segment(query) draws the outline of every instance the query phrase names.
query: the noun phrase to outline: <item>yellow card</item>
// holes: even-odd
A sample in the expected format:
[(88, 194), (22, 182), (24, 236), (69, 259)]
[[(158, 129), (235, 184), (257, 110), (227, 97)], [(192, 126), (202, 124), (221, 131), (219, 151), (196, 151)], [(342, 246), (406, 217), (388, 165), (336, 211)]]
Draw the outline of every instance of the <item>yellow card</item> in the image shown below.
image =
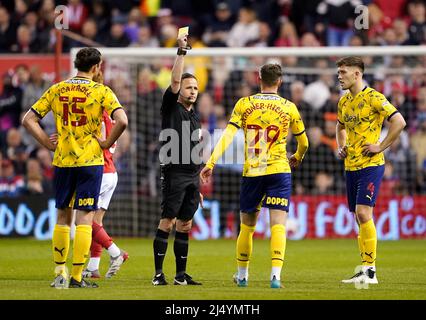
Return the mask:
[(178, 38), (182, 37), (181, 36), (189, 33), (189, 26), (184, 27), (180, 28), (179, 27), (178, 34)]

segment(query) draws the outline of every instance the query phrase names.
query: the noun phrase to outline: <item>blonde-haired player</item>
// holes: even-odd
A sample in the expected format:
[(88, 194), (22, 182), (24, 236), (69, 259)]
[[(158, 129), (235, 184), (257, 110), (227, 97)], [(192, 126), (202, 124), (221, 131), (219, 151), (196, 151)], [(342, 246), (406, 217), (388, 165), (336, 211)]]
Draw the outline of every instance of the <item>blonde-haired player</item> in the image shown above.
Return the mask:
[[(285, 224), (290, 201), (291, 189), (291, 169), (299, 166), (308, 148), (308, 142), (304, 125), (297, 108), (292, 102), (279, 96), (277, 92), (282, 82), (282, 70), (279, 64), (267, 64), (262, 66), (259, 73), (261, 92), (251, 96), (241, 98), (235, 106), (228, 125), (205, 166), (200, 173), (200, 177), (203, 182), (208, 181), (211, 175), (215, 164), (232, 141), (234, 136), (239, 128), (244, 129), (245, 139), (245, 161), (240, 195), (241, 227), (237, 242), (236, 254), (238, 270), (235, 280), (238, 286), (243, 287), (248, 286), (248, 269), (253, 246), (253, 236), (259, 212), (261, 206), (269, 207), (270, 217), (271, 238), (270, 242), (271, 266), (270, 284), (271, 288), (281, 288), (281, 271), (284, 260), (286, 244), (286, 235)], [(286, 143), (289, 130), (297, 138), (298, 146), (296, 153), (287, 159)]]

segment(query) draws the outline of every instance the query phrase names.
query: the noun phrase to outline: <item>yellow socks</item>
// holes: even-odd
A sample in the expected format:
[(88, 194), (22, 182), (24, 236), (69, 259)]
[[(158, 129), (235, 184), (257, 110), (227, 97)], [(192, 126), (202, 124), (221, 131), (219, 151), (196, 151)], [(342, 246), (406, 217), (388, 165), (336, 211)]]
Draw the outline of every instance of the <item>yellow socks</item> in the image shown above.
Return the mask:
[(240, 224), (240, 231), (239, 235), (237, 239), (237, 248), (236, 248), (238, 271), (238, 278), (247, 280), (248, 276), (248, 271), (249, 261), (252, 253), (253, 245), (253, 235), (255, 230), (255, 226), (248, 226), (244, 224)]
[(286, 245), (286, 230), (284, 225), (280, 224), (276, 224), (271, 227), (271, 233), (270, 246), (272, 266), (271, 279), (272, 280), (274, 276), (278, 280), (280, 280), (280, 275), (284, 260)]
[(92, 227), (89, 225), (78, 225), (76, 227), (74, 240), (73, 253), (73, 264), (71, 272), (71, 275), (75, 280), (80, 282), (82, 278), (82, 273), (86, 260), (88, 257), (91, 244), (92, 236)]
[(361, 228), (359, 228), (359, 233), (357, 238), (358, 240), (358, 246), (360, 254), (361, 260), (361, 261), (365, 260), (363, 259), (364, 249), (364, 244), (363, 239), (361, 235)]
[(56, 265), (55, 273), (59, 274), (66, 272), (66, 262), (69, 250), (70, 244), (70, 227), (66, 225), (60, 225), (56, 224), (53, 231), (52, 242), (53, 259)]
[(369, 266), (373, 266), (375, 265), (377, 245), (377, 237), (375, 225), (373, 219), (370, 220), (360, 225), (360, 234), (361, 240), (363, 244), (363, 253), (362, 257), (363, 257), (362, 265)]

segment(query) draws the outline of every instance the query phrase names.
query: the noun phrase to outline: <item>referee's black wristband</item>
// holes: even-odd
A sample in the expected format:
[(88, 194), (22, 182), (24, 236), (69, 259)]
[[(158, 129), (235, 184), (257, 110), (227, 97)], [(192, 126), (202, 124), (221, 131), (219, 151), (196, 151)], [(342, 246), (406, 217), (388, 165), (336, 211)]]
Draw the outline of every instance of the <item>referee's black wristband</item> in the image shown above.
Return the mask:
[(180, 46), (177, 51), (177, 55), (186, 55), (187, 51), (188, 50), (182, 49)]

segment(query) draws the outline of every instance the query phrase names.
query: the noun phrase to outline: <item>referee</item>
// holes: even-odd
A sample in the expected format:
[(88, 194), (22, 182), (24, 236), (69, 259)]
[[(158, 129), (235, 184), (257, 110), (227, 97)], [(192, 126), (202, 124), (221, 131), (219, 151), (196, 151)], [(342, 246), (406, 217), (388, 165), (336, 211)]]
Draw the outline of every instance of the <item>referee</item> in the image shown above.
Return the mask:
[(201, 167), (201, 157), (197, 150), (200, 138), (201, 128), (200, 118), (193, 107), (198, 95), (198, 86), (196, 78), (188, 73), (183, 73), (185, 57), (187, 49), (187, 33), (177, 37), (179, 47), (172, 71), (171, 84), (164, 93), (161, 109), (162, 121), (162, 135), (168, 138), (163, 140), (160, 136), (163, 143), (160, 153), (162, 189), (161, 217), (153, 244), (155, 268), (155, 275), (152, 281), (153, 286), (168, 285), (162, 268), (167, 249), (169, 235), (176, 224), (175, 238), (173, 247), (176, 261), (176, 275), (174, 279), (174, 285), (202, 285), (194, 280), (186, 272), (189, 236), (192, 225), (192, 219), (201, 201), (202, 205), (202, 196), (199, 191), (199, 174)]

